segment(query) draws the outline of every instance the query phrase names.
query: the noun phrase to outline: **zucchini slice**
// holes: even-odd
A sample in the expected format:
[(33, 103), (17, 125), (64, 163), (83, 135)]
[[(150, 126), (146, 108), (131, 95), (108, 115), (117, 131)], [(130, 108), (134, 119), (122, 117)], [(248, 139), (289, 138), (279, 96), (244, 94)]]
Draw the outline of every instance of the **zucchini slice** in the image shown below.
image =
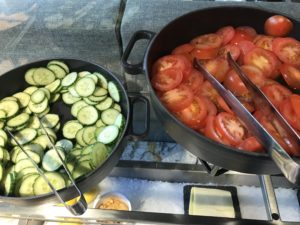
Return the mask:
[(10, 100), (2, 100), (0, 103), (0, 110), (2, 110), (6, 112), (6, 114), (7, 118), (14, 116), (18, 112), (20, 108), (18, 103), (16, 101)]
[[(62, 175), (56, 172), (44, 172), (45, 175), (56, 190), (58, 190), (64, 188), (66, 185), (66, 183)], [(52, 191), (45, 179), (41, 176), (39, 176), (36, 180), (33, 186), (34, 194), (36, 195), (40, 195), (48, 193)]]
[(59, 157), (59, 156), (60, 155), (63, 160), (65, 160), (65, 155), (63, 151), (61, 149), (57, 148), (57, 150), (59, 153), (59, 155), (58, 155), (55, 149), (51, 149), (45, 153), (44, 157), (43, 158), (42, 164), (43, 168), (47, 171), (54, 171), (58, 169), (58, 168), (62, 166), (62, 162)]
[(8, 120), (6, 125), (10, 127), (18, 127), (23, 125), (27, 123), (28, 123), (28, 122), (30, 118), (29, 114), (25, 113), (22, 113)]
[(114, 124), (116, 120), (120, 113), (120, 112), (115, 109), (111, 108), (110, 108), (106, 110), (104, 110), (101, 114), (101, 119), (105, 124), (109, 125)]
[(44, 86), (49, 84), (53, 82), (56, 78), (55, 74), (50, 70), (46, 68), (42, 67), (39, 68), (38, 68), (33, 72), (33, 76), (32, 77), (35, 83), (35, 85), (42, 86)]
[(20, 106), (21, 108), (25, 108), (28, 104), (30, 100), (30, 95), (24, 92), (19, 92), (13, 95), (13, 96), (17, 98)]
[(26, 70), (25, 76), (25, 80), (28, 84), (32, 85), (36, 85), (36, 83), (33, 78), (33, 75), (36, 69), (37, 68), (33, 68), (29, 69), (27, 72)]
[(66, 76), (67, 72), (60, 66), (55, 64), (50, 64), (46, 67), (54, 73), (57, 79), (62, 79)]
[(61, 83), (62, 86), (64, 87), (68, 87), (72, 85), (76, 81), (78, 76), (77, 72), (74, 72), (70, 73), (66, 76), (64, 78)]
[(119, 102), (120, 100), (120, 94), (118, 89), (116, 85), (116, 84), (111, 81), (109, 81), (108, 84), (108, 91), (110, 95), (115, 102)]
[(119, 132), (119, 128), (117, 126), (113, 125), (111, 125), (104, 127), (104, 128), (100, 133), (97, 138), (97, 142), (98, 141), (104, 144), (109, 144), (113, 142), (118, 136)]
[(70, 121), (69, 121), (64, 125), (63, 130), (63, 136), (68, 139), (74, 139), (76, 137), (76, 133), (81, 129), (83, 128), (83, 125), (76, 120), (72, 120)]
[(57, 65), (64, 69), (66, 73), (67, 73), (71, 72), (69, 71), (69, 67), (63, 62), (58, 60), (52, 60), (47, 64), (47, 68), (49, 65)]
[(93, 94), (94, 91), (96, 86), (95, 87), (95, 83), (93, 79), (88, 77), (85, 77), (78, 80), (75, 85), (75, 89), (78, 94), (79, 95), (83, 97), (87, 97)]
[(18, 191), (20, 196), (23, 197), (27, 197), (34, 196), (34, 193), (33, 186), (35, 182), (40, 175), (36, 173), (27, 176), (23, 179), (22, 180)]
[(91, 125), (95, 123), (98, 119), (98, 112), (95, 107), (91, 106), (86, 106), (82, 108), (81, 108), (78, 113), (77, 118), (79, 122), (85, 125)]

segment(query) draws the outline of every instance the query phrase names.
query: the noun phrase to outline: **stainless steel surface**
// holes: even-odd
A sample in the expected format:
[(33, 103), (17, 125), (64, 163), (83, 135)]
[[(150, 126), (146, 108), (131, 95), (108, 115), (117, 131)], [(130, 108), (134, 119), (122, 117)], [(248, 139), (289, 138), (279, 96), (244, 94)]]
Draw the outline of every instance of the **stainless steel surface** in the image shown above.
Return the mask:
[[(40, 122), (40, 126), (43, 131), (46, 135), (52, 147), (56, 152), (61, 162), (63, 167), (67, 174), (72, 184), (75, 188), (75, 190), (77, 193), (76, 197), (79, 197), (79, 199), (77, 198), (76, 202), (72, 204), (71, 205), (66, 203), (66, 202), (53, 186), (49, 180), (44, 174), (44, 172), (40, 173), (41, 170), (38, 170), (39, 172), (43, 177), (45, 179), (49, 186), (63, 205), (66, 208), (74, 215), (82, 215), (87, 209), (87, 203), (83, 194), (76, 184), (71, 174), (71, 173), (65, 163), (63, 158), (61, 156), (52, 140), (44, 126), (40, 118), (36, 115), (35, 116), (38, 120)], [(38, 165), (36, 165), (37, 169)], [(29, 155), (26, 156), (30, 157)]]
[(276, 198), (273, 187), (271, 179), (272, 178), (268, 175), (259, 175), (259, 178), (263, 195), (266, 209), (267, 215), (269, 220), (279, 220), (280, 218), (280, 216)]
[[(234, 95), (221, 84), (204, 68), (201, 65), (196, 59), (195, 62), (195, 68), (199, 70), (218, 92), (222, 96), (226, 102), (241, 120), (245, 123), (248, 128), (253, 134), (260, 142), (265, 149), (267, 149), (269, 155), (273, 160), (282, 172), (287, 179), (291, 182), (295, 184), (300, 184), (300, 167), (287, 153), (278, 143), (260, 124), (253, 116), (240, 102)], [(238, 66), (232, 59), (231, 64), (238, 68)]]

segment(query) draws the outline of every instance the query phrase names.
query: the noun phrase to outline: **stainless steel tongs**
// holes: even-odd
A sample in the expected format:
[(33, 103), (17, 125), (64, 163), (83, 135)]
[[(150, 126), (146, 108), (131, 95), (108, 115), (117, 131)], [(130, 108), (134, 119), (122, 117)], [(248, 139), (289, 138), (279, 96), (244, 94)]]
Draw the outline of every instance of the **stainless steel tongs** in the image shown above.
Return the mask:
[(46, 177), (44, 173), (30, 156), (24, 149), (22, 145), (18, 142), (14, 136), (9, 130), (5, 128), (5, 129), (20, 148), (24, 154), (28, 157), (38, 172), (45, 180), (60, 202), (74, 215), (82, 215), (87, 209), (87, 203), (81, 191), (76, 184), (72, 176), (63, 159), (59, 153), (51, 138), (47, 132), (39, 117), (35, 115), (39, 121), (40, 122), (40, 126), (43, 131), (46, 135), (52, 147), (56, 152), (59, 157), (66, 172), (74, 188), (77, 193), (76, 197), (80, 197), (79, 198), (74, 204), (70, 205), (65, 202), (69, 200), (69, 199), (65, 200), (63, 196), (61, 196), (51, 183), (49, 179)]
[[(267, 151), (269, 155), (287, 179), (291, 182), (298, 185), (300, 184), (300, 167), (298, 163), (294, 161), (284, 149), (280, 145), (265, 129), (256, 119), (240, 102), (234, 95), (215, 79), (213, 75), (208, 72), (199, 62), (196, 58), (194, 61), (194, 67), (201, 72), (204, 76), (212, 85), (224, 99), (225, 101), (242, 121), (246, 124), (247, 128), (250, 129), (253, 134)], [(252, 95), (256, 108), (259, 107), (259, 109), (283, 131), (285, 137), (291, 141), (293, 145), (300, 149), (300, 140), (299, 136), (295, 131), (280, 114), (273, 105), (262, 92), (243, 72), (237, 63), (231, 57), (230, 53), (228, 53), (228, 60), (230, 65), (232, 66)]]

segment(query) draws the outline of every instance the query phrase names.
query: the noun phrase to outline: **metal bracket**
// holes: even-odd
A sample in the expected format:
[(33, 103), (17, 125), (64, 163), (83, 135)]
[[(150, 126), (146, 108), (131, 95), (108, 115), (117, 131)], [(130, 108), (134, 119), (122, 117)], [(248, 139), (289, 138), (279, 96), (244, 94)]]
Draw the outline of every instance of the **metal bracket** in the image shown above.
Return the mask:
[(223, 174), (227, 172), (228, 170), (221, 167), (215, 165), (211, 165), (209, 164), (205, 161), (199, 158), (198, 159), (197, 161), (200, 161), (201, 163), (204, 167), (208, 174), (210, 174), (212, 176), (218, 176)]

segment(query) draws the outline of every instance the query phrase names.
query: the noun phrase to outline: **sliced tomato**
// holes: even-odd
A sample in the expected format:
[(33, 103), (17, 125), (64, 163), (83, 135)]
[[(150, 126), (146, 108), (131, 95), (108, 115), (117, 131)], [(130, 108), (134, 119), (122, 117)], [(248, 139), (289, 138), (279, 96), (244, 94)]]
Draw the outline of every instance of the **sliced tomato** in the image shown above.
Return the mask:
[(223, 58), (218, 57), (218, 58), (213, 59), (206, 61), (203, 65), (207, 71), (211, 73), (219, 82), (223, 82), (225, 80), (227, 72), (230, 70), (230, 67), (227, 60)]
[(192, 63), (183, 55), (168, 55), (160, 58), (154, 63), (152, 71), (152, 75), (158, 74), (157, 73), (165, 70), (171, 68), (181, 71), (183, 74), (183, 76), (185, 76), (190, 73), (190, 72), (192, 68)]
[[(231, 91), (234, 95), (238, 96), (242, 96), (250, 94), (249, 93), (248, 89), (247, 89), (242, 81), (236, 72), (233, 69), (228, 73), (224, 82), (224, 86)], [(259, 87), (263, 86), (265, 83), (266, 78), (265, 78), (260, 70), (254, 66), (249, 65), (240, 66), (242, 70), (254, 84)]]
[(245, 55), (253, 49), (255, 48), (255, 45), (250, 41), (244, 40), (237, 43), (237, 45), (240, 50), (240, 54), (238, 58), (238, 63), (242, 65), (244, 63), (244, 59)]
[(180, 120), (191, 128), (194, 129), (196, 129), (200, 127), (203, 121), (207, 115), (207, 107), (205, 103), (205, 100), (203, 100), (204, 97), (199, 96), (195, 96), (192, 102), (189, 106), (177, 113), (176, 114), (176, 115)]
[(180, 86), (176, 88), (171, 90), (164, 93), (163, 94), (160, 99), (161, 99), (162, 103), (171, 111), (173, 112), (177, 112), (182, 110), (187, 107), (192, 103), (193, 99), (194, 96), (192, 91), (190, 89), (183, 85), (180, 85)]
[(216, 116), (208, 116), (207, 119), (206, 125), (204, 131), (205, 136), (217, 142), (227, 145), (231, 145), (229, 141), (221, 136), (222, 135), (217, 132), (215, 124)]
[(233, 114), (233, 111), (231, 109), (225, 101), (219, 94), (217, 97), (217, 103), (216, 105), (220, 112), (221, 111), (225, 111), (225, 112)]
[(210, 100), (215, 104), (217, 101), (217, 96), (219, 95), (216, 89), (214, 89), (212, 85), (211, 85), (209, 81), (205, 80), (199, 89), (198, 93), (196, 94), (204, 96), (208, 98)]
[(240, 26), (236, 28), (235, 31), (239, 33), (243, 33), (244, 34), (253, 40), (256, 36), (257, 34), (256, 30), (252, 27), (248, 26)]
[(264, 152), (263, 147), (259, 142), (254, 136), (250, 136), (252, 137), (249, 137), (244, 140), (238, 145), (237, 146), (238, 149), (244, 150), (252, 152)]
[(183, 76), (182, 72), (173, 68), (170, 68), (159, 72), (153, 76), (151, 81), (152, 85), (156, 90), (163, 91), (168, 91), (173, 89), (177, 87), (181, 82), (183, 78)]
[(232, 114), (225, 112), (220, 112), (216, 117), (215, 124), (217, 132), (220, 133), (223, 137), (229, 141), (231, 145), (235, 146), (242, 142), (243, 138), (244, 140), (246, 136), (246, 129), (244, 126), (236, 116)]
[(256, 46), (267, 50), (272, 51), (272, 43), (274, 39), (274, 37), (265, 35), (257, 35), (255, 39), (254, 38), (253, 42), (255, 45)]
[(275, 15), (270, 17), (265, 21), (264, 28), (266, 34), (271, 35), (277, 37), (283, 37), (288, 35), (293, 28), (293, 23), (287, 18), (281, 15)]
[(223, 41), (222, 44), (225, 45), (229, 43), (231, 41), (235, 34), (235, 29), (231, 26), (225, 26), (221, 28), (216, 32), (216, 33), (222, 36), (223, 37)]
[(279, 71), (280, 63), (276, 56), (273, 52), (260, 48), (256, 47), (246, 54), (244, 58), (244, 63), (248, 65), (252, 65), (255, 66), (261, 70), (265, 76), (271, 78), (275, 78), (279, 75)]
[(261, 88), (261, 89), (271, 102), (272, 102), (275, 107), (278, 107), (282, 101), (283, 101), (289, 97), (292, 93), (291, 91), (282, 85), (278, 83), (273, 84), (267, 85)]
[(204, 81), (204, 77), (203, 76), (198, 70), (194, 69), (192, 69), (187, 79), (184, 79), (182, 83), (183, 84), (192, 90), (194, 93), (198, 91), (198, 90)]
[(239, 27), (235, 29), (235, 34), (231, 41), (229, 43), (238, 45), (237, 44), (242, 41), (253, 41), (256, 35), (256, 31), (253, 28), (249, 27)]
[(300, 96), (296, 94), (293, 94), (289, 97), (292, 105), (292, 107), (297, 117), (300, 119)]
[(291, 88), (300, 90), (300, 69), (294, 66), (287, 64), (282, 64), (280, 68), (280, 71), (283, 77), (286, 82)]
[(290, 98), (288, 98), (281, 102), (280, 106), (279, 104), (279, 109), (281, 113), (288, 122), (292, 127), (298, 130), (300, 130), (300, 117), (298, 117), (294, 108), (298, 109), (298, 113), (299, 112), (299, 108), (300, 106), (293, 107), (293, 106), (292, 102)]
[(214, 49), (219, 48), (222, 44), (223, 40), (222, 36), (214, 33), (209, 33), (211, 34), (207, 34), (201, 35), (195, 38), (191, 41), (191, 44), (195, 46), (195, 48), (200, 49)]
[(240, 49), (236, 45), (230, 44), (228, 44), (224, 46), (219, 49), (218, 53), (218, 57), (220, 57), (226, 59), (227, 59), (227, 54), (229, 51), (231, 55), (234, 60), (237, 60), (240, 54)]
[(220, 48), (203, 49), (194, 48), (191, 52), (190, 55), (194, 58), (200, 59), (201, 60), (212, 59), (216, 57), (218, 53), (218, 49)]
[(189, 53), (194, 49), (194, 46), (193, 45), (189, 43), (184, 43), (186, 44), (183, 44), (175, 48), (172, 52), (172, 54), (178, 55), (179, 53), (179, 55)]
[(272, 48), (274, 52), (278, 57), (280, 60), (288, 64), (295, 65), (299, 65), (300, 67), (300, 42), (293, 38), (275, 38), (272, 43)]

